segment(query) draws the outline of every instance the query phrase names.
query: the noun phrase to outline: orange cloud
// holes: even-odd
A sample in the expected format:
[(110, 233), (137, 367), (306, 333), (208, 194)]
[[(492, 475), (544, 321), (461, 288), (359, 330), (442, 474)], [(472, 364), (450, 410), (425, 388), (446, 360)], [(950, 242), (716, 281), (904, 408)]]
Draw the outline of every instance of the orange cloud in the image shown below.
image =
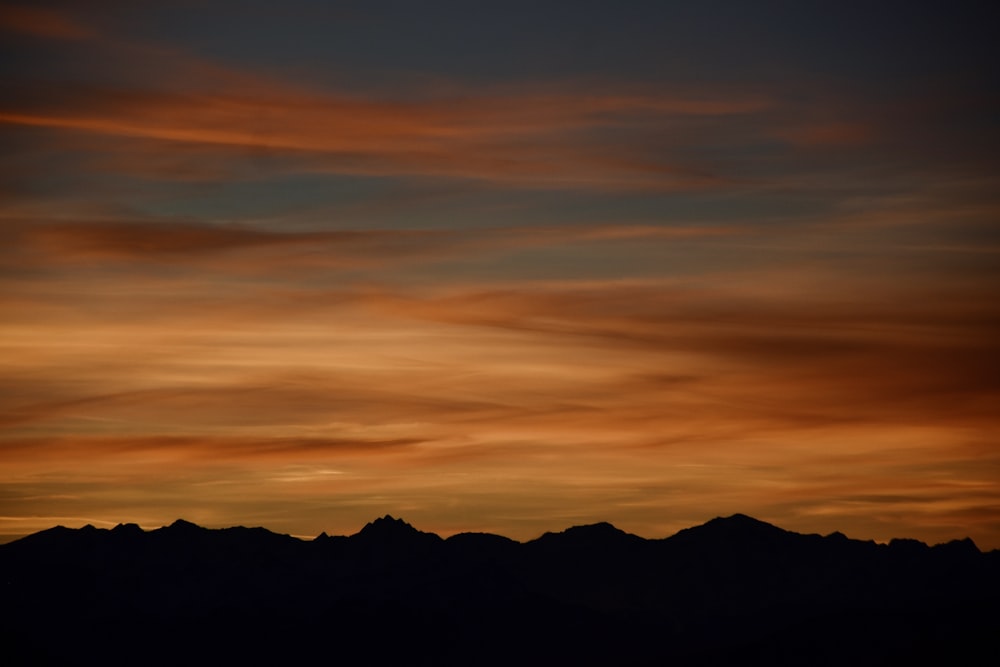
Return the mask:
[(670, 97), (660, 94), (581, 93), (577, 92), (539, 93), (531, 90), (497, 95), (482, 92), (440, 99), (390, 101), (289, 90), (284, 85), (270, 93), (260, 91), (179, 94), (147, 92), (81, 91), (55, 108), (0, 109), (0, 123), (160, 141), (170, 144), (195, 145), (207, 152), (262, 150), (294, 156), (307, 169), (350, 174), (448, 176), (533, 187), (600, 187), (614, 189), (685, 189), (715, 186), (724, 180), (701, 167), (666, 161), (660, 156), (637, 157), (633, 151), (589, 136), (590, 130), (688, 117), (714, 118), (758, 112), (768, 103), (752, 96), (727, 99)]
[(795, 145), (805, 147), (842, 147), (862, 145), (870, 141), (873, 137), (873, 128), (868, 125), (857, 122), (828, 122), (825, 123), (804, 124), (783, 129), (779, 135)]
[(96, 37), (94, 31), (66, 13), (35, 7), (11, 5), (0, 6), (0, 29), (38, 37), (66, 40), (81, 40)]
[[(391, 312), (456, 324), (519, 331), (597, 347), (629, 348), (717, 359), (729, 368), (725, 390), (735, 406), (742, 402), (740, 396), (758, 393), (746, 411), (796, 421), (800, 416), (821, 423), (843, 419), (906, 421), (918, 414), (936, 414), (938, 419), (991, 421), (987, 397), (1000, 395), (1000, 359), (993, 341), (1000, 337), (994, 321), (984, 317), (989, 292), (952, 298), (948, 306), (932, 306), (917, 294), (896, 302), (897, 296), (873, 294), (848, 302), (765, 298), (715, 291), (611, 283), (606, 286), (500, 290), (464, 292), (427, 299), (371, 295), (375, 303)], [(667, 375), (669, 385), (677, 375)]]
[(406, 262), (430, 262), (502, 254), (532, 248), (559, 247), (574, 244), (626, 242), (641, 239), (661, 241), (703, 239), (745, 235), (753, 229), (711, 225), (603, 223), (554, 226), (494, 227), (474, 230), (452, 229), (353, 229), (286, 232), (260, 227), (154, 220), (78, 220), (71, 222), (48, 220), (8, 218), (0, 236), (7, 244), (9, 264), (82, 264), (108, 267), (115, 262), (176, 264), (263, 274), (282, 268), (302, 272), (326, 268), (371, 267), (390, 264), (397, 267)]
[[(995, 406), (1000, 395), (994, 269), (908, 255), (916, 248), (987, 255), (991, 236), (949, 237), (956, 219), (966, 228), (991, 231), (997, 207), (949, 183), (931, 192), (905, 168), (892, 172), (900, 185), (871, 192), (868, 172), (808, 162), (840, 145), (877, 152), (887, 141), (916, 152), (922, 143), (847, 99), (843, 118), (744, 93), (595, 86), (398, 89), (391, 98), (277, 83), (149, 44), (86, 45), (114, 52), (127, 79), (139, 68), (157, 90), (14, 85), (0, 106), (2, 130), (26, 138), (32, 160), (11, 159), (4, 173), (49, 169), (57, 158), (80, 159), (66, 173), (115, 172), (138, 180), (216, 182), (309, 172), (460, 179), (466, 191), (509, 186), (623, 194), (728, 187), (726, 206), (759, 208), (746, 189), (837, 193), (829, 214), (748, 217), (730, 211), (713, 226), (630, 217), (601, 224), (483, 226), (470, 206), (470, 225), (428, 229), (376, 229), (342, 215), (303, 231), (284, 217), (243, 225), (204, 220), (127, 217), (115, 197), (87, 192), (32, 207), (6, 206), (0, 225), (5, 290), (0, 291), (0, 496), (13, 519), (0, 517), (0, 532), (34, 514), (45, 529), (57, 515), (157, 525), (180, 516), (217, 525), (251, 521), (299, 533), (352, 531), (378, 513), (392, 512), (432, 530), (489, 529), (526, 538), (576, 522), (603, 519), (655, 537), (719, 514), (748, 511), (792, 528), (846, 530), (859, 537), (953, 536), (947, 520), (1000, 546), (996, 487)], [(87, 33), (48, 17), (6, 14), (5, 26), (25, 34), (80, 39)], [(894, 236), (903, 225), (934, 228), (927, 236)], [(594, 277), (561, 281), (524, 278), (534, 274)], [(24, 192), (45, 180), (29, 173)], [(733, 179), (742, 170), (758, 181)]]

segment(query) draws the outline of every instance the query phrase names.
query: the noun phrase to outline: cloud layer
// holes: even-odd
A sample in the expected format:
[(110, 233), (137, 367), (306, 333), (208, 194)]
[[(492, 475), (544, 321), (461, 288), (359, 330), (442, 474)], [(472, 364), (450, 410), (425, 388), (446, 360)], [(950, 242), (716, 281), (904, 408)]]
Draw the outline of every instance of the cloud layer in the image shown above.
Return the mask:
[[(988, 116), (997, 99), (971, 66), (957, 79), (902, 63), (897, 77), (868, 80), (874, 59), (845, 72), (783, 31), (773, 46), (803, 57), (772, 59), (763, 48), (721, 69), (727, 50), (647, 37), (641, 24), (617, 60), (560, 73), (555, 55), (529, 77), (510, 63), (491, 71), (487, 52), (468, 46), (471, 74), (455, 55), (437, 70), (419, 71), (406, 59), (360, 49), (349, 65), (324, 41), (301, 63), (185, 20), (184, 10), (101, 4), (85, 16), (71, 4), (7, 5), (0, 12), (0, 29), (23, 66), (10, 73), (0, 116), (0, 534), (25, 533), (59, 523), (167, 523), (180, 516), (209, 525), (260, 524), (298, 534), (351, 532), (378, 513), (391, 512), (439, 533), (486, 529), (524, 539), (570, 523), (604, 520), (656, 537), (716, 515), (743, 511), (791, 528), (881, 539), (904, 535), (935, 541), (971, 535), (984, 547), (1000, 547), (1000, 455), (994, 444), (1000, 391), (997, 133)], [(375, 9), (320, 17), (330, 30), (397, 33), (396, 19)], [(543, 41), (523, 30), (535, 53), (563, 52), (576, 43), (561, 33)], [(432, 43), (411, 57), (435, 63)], [(650, 26), (675, 25), (646, 9)], [(442, 26), (465, 17), (434, 14)]]

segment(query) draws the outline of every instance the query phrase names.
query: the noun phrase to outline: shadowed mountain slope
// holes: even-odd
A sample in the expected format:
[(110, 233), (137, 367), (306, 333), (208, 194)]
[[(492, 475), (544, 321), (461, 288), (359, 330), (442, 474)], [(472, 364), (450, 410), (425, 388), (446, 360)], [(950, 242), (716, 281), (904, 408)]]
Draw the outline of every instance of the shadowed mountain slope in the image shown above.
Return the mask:
[(1000, 552), (981, 553), (969, 539), (931, 547), (912, 540), (895, 540), (888, 545), (852, 540), (837, 532), (826, 537), (793, 533), (740, 514), (687, 529), (665, 539), (647, 540), (601, 523), (546, 534), (524, 544), (496, 535), (469, 532), (444, 539), (386, 515), (348, 537), (320, 536), (309, 542), (257, 528), (206, 529), (181, 520), (150, 532), (128, 524), (110, 530), (53, 528), (0, 547), (0, 642), (11, 664), (135, 664), (216, 663), (271, 664), (290, 661), (431, 664), (844, 664), (869, 665), (959, 661), (984, 652), (998, 658), (994, 630), (1000, 626)]

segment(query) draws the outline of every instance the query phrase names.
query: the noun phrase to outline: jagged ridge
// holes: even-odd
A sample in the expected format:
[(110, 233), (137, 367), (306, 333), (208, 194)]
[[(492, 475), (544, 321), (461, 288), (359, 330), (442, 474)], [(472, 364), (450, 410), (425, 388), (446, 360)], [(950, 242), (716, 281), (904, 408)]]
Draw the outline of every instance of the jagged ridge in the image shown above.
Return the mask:
[[(129, 523), (110, 530), (54, 528), (0, 547), (4, 641), (18, 650), (40, 646), (51, 663), (80, 662), (74, 651), (113, 627), (138, 652), (168, 627), (180, 633), (150, 661), (191, 661), (182, 651), (197, 642), (219, 651), (218, 660), (251, 662), (314, 658), (336, 637), (354, 659), (435, 664), (503, 664), (545, 654), (549, 661), (600, 664), (658, 661), (747, 664), (761, 650), (761, 664), (877, 663), (904, 656), (946, 658), (943, 647), (983, 647), (999, 619), (994, 602), (1000, 594), (999, 552), (981, 553), (969, 539), (932, 547), (904, 539), (884, 545), (850, 539), (841, 534), (802, 536), (741, 514), (713, 520), (662, 539), (644, 539), (603, 523), (574, 527), (521, 543), (497, 535), (465, 533), (444, 540), (389, 515), (370, 522), (354, 535), (303, 540), (257, 528), (206, 529), (182, 520), (149, 532)], [(54, 633), (77, 639), (79, 643), (44, 641)], [(235, 637), (252, 637), (256, 643), (237, 645)], [(826, 653), (818, 657), (810, 647), (826, 644)], [(490, 646), (488, 655), (466, 653)]]

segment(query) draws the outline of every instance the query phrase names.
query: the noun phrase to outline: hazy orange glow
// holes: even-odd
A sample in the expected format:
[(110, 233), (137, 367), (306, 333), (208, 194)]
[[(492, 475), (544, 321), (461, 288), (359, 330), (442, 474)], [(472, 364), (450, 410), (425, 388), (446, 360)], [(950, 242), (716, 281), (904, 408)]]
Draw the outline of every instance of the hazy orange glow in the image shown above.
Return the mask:
[(671, 83), (578, 76), (489, 81), (403, 76), (395, 86), (358, 86), (305, 71), (244, 67), (171, 44), (116, 36), (106, 15), (85, 21), (62, 8), (0, 11), (0, 29), (46, 54), (85, 48), (104, 59), (69, 84), (20, 77), (0, 105), (0, 135), (12, 146), (0, 166), (0, 488), (0, 535), (22, 534), (60, 523), (163, 525), (179, 517), (211, 525), (254, 524), (301, 535), (353, 531), (378, 514), (393, 513), (428, 531), (489, 530), (522, 539), (575, 523), (605, 520), (645, 536), (661, 536), (710, 517), (744, 511), (788, 528), (884, 540), (902, 534), (933, 542), (971, 535), (981, 547), (1000, 548), (1000, 387), (995, 156), (951, 120), (972, 113), (961, 96), (922, 105), (902, 96), (871, 101), (849, 88), (833, 100), (820, 83)]

